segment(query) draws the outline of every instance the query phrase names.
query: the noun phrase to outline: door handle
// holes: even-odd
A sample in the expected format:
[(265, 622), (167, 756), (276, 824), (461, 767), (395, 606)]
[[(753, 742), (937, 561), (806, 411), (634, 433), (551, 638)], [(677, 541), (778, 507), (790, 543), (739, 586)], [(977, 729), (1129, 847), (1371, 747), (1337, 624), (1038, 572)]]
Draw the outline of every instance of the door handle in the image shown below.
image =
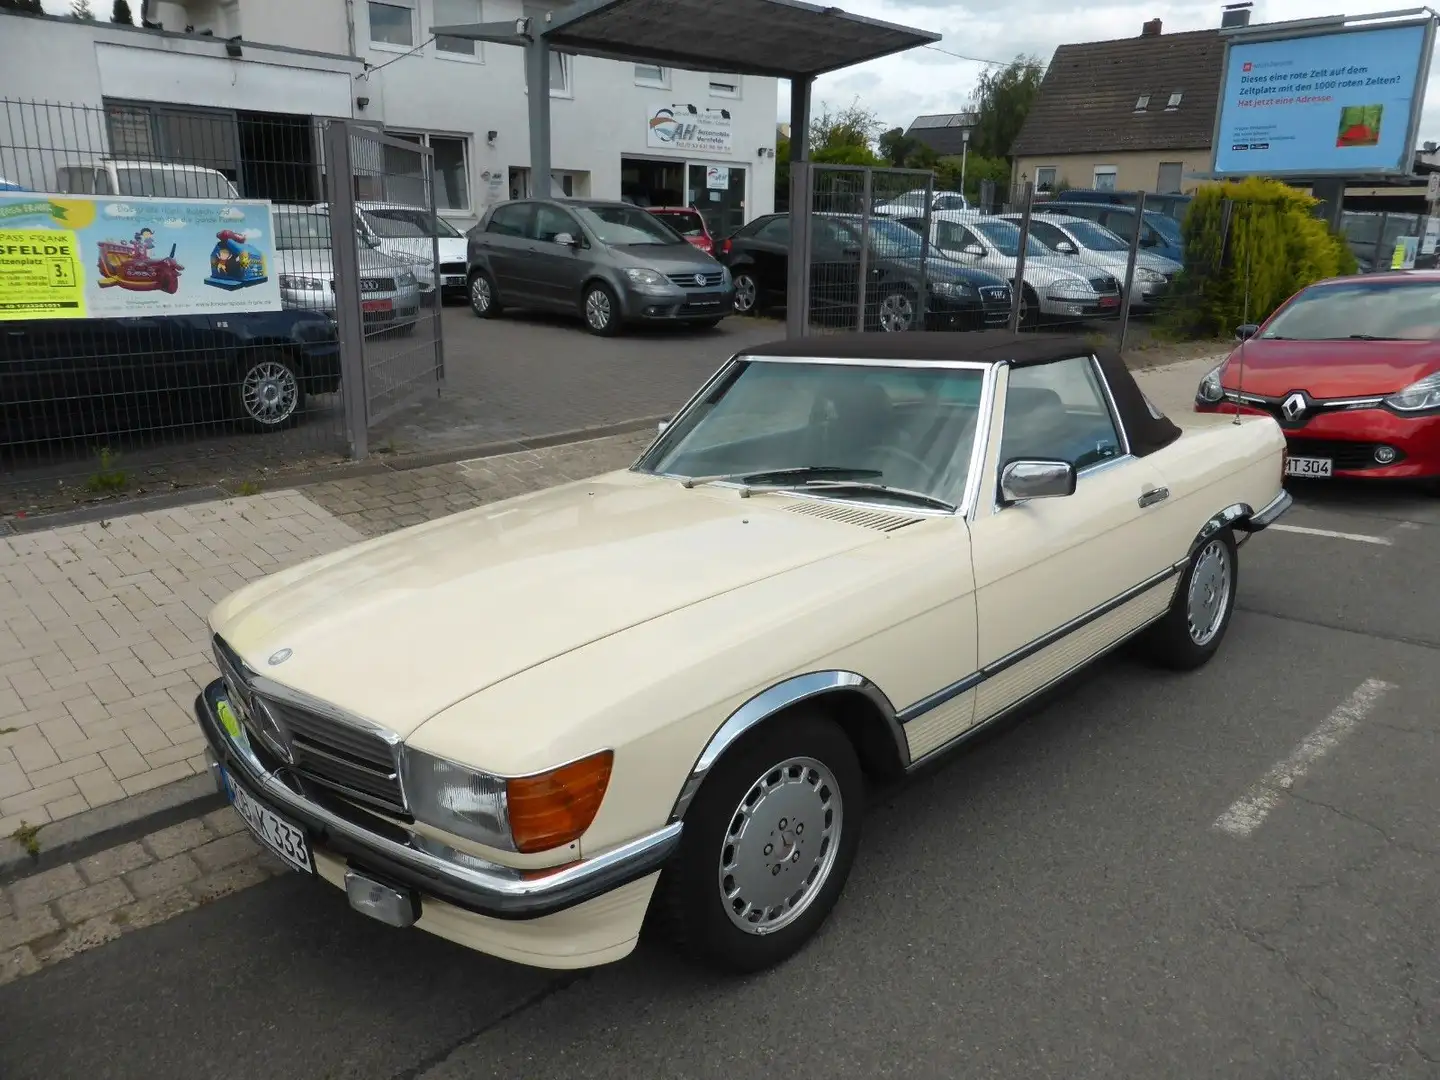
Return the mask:
[(1149, 489), (1142, 493), (1137, 500), (1138, 506), (1144, 508), (1157, 504), (1168, 498), (1170, 493), (1167, 487), (1158, 487)]

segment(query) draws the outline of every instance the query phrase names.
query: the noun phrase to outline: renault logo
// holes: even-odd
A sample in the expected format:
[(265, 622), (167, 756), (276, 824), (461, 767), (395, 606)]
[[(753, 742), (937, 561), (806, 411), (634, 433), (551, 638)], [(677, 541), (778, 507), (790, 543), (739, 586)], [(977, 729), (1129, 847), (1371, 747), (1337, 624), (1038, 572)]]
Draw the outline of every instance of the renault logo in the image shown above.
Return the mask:
[(1307, 404), (1305, 395), (1300, 392), (1294, 392), (1286, 397), (1281, 404), (1280, 409), (1283, 417), (1289, 421), (1295, 421), (1305, 412)]

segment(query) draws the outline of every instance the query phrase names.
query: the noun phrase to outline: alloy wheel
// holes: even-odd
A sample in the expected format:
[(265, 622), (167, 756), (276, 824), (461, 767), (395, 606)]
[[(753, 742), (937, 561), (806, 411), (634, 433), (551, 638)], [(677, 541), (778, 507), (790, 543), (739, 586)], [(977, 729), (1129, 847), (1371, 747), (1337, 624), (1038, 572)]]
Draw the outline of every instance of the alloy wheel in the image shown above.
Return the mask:
[(748, 314), (755, 309), (758, 291), (755, 280), (749, 274), (739, 274), (734, 277), (733, 281), (735, 290), (734, 307), (737, 313)]
[(1187, 597), (1187, 623), (1191, 639), (1198, 646), (1207, 646), (1222, 629), (1227, 612), (1233, 572), (1229, 550), (1219, 539), (1211, 539), (1195, 557)]
[(299, 402), (299, 386), (295, 373), (284, 363), (272, 359), (255, 364), (248, 370), (241, 384), (241, 399), (246, 415), (256, 423), (269, 427), (279, 426), (289, 420), (295, 412)]
[(915, 319), (915, 307), (910, 297), (901, 291), (885, 295), (880, 302), (878, 316), (881, 330), (888, 332), (900, 332), (909, 331), (913, 326)]

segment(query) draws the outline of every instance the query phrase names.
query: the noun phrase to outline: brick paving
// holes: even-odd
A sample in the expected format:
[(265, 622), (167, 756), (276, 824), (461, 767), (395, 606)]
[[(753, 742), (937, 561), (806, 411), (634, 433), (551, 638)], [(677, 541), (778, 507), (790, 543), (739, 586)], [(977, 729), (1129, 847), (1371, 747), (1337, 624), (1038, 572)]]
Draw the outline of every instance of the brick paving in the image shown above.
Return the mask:
[(287, 871), (283, 863), (258, 848), (233, 810), (227, 807), (85, 858), (43, 871), (0, 888), (0, 985), (82, 952)]
[(45, 824), (203, 771), (203, 743), (190, 712), (196, 692), (213, 674), (205, 619), (213, 604), (248, 581), (360, 539), (362, 535), (295, 491), (281, 491), (0, 538), (0, 836)]

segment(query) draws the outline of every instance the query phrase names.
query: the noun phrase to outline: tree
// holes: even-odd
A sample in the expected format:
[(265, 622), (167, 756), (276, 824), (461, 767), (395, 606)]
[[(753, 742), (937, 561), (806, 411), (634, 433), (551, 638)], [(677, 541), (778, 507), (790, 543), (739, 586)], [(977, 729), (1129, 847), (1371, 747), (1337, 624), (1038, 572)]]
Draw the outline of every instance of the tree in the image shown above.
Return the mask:
[(89, 0), (72, 0), (71, 8), (73, 18), (82, 21), (94, 21), (95, 17)]
[(134, 25), (133, 15), (128, 0), (114, 0), (110, 22), (117, 24)]
[(4, 10), (24, 14), (43, 15), (45, 14), (41, 0), (0, 0), (0, 10)]
[(980, 76), (974, 95), (976, 103), (977, 118), (972, 136), (971, 153), (986, 157), (1003, 158), (1009, 156), (1011, 145), (1021, 129), (1037, 94), (1044, 74), (1044, 67), (1036, 57), (1021, 56), (1003, 68), (989, 68)]
[(850, 106), (833, 113), (824, 102), (820, 114), (812, 119), (810, 134), (811, 158), (817, 162), (874, 165), (883, 163), (874, 152), (873, 143), (882, 126), (874, 112), (859, 105), (858, 97)]

